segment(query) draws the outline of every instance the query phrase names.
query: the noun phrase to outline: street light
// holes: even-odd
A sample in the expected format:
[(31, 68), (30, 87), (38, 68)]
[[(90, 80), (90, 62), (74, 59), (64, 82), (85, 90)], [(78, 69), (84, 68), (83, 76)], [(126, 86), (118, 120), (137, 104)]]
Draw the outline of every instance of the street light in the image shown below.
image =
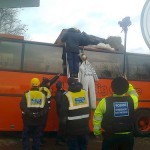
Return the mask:
[(123, 71), (123, 75), (126, 75), (126, 46), (127, 34), (128, 28), (131, 24), (130, 17), (129, 16), (124, 18), (123, 17), (122, 21), (120, 21), (117, 23), (121, 26), (119, 27), (122, 27), (122, 32), (123, 30), (125, 35), (124, 42), (124, 64)]

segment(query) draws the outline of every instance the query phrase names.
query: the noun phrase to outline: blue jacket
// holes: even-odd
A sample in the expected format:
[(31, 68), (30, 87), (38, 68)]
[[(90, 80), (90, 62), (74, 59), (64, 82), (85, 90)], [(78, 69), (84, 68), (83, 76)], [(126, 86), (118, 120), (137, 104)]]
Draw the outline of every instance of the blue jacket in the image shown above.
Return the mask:
[(80, 31), (80, 30), (75, 29), (73, 28), (69, 28), (65, 34), (63, 36), (61, 40), (66, 43), (66, 52), (80, 53), (79, 52), (79, 46), (81, 45), (82, 41), (82, 35)]

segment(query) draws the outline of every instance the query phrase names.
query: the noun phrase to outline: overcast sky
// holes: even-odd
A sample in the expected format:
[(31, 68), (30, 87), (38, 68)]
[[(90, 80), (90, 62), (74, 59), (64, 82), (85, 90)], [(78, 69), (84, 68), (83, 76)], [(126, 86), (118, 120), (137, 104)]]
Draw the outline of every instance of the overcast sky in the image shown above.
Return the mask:
[(140, 21), (140, 17), (143, 6), (146, 0), (40, 0), (40, 7), (28, 8), (24, 8), (20, 15), (22, 22), (28, 26), (27, 36), (27, 40), (37, 41), (49, 43), (54, 43), (57, 38), (62, 30), (62, 29), (66, 29), (71, 27), (75, 27), (89, 34), (97, 36), (105, 39), (110, 36), (121, 36), (122, 40), (122, 43), (124, 43), (124, 32), (121, 33), (122, 28), (118, 25), (118, 21), (121, 21), (124, 17), (129, 16), (131, 20), (132, 24), (128, 29), (127, 38), (127, 51), (129, 52), (146, 53), (150, 53), (150, 51), (145, 43), (141, 32)]

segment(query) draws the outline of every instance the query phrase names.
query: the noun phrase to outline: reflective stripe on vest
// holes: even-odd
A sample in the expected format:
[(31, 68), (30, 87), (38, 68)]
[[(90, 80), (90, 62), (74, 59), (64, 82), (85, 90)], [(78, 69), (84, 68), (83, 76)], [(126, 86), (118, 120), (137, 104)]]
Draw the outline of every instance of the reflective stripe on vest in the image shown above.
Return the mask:
[(82, 108), (89, 107), (89, 102), (87, 92), (84, 90), (80, 90), (82, 91), (74, 93), (69, 91), (65, 94), (67, 96), (69, 103), (69, 110), (73, 110)]
[(25, 94), (27, 102), (27, 107), (30, 108), (43, 108), (45, 104), (45, 96), (42, 92), (38, 91), (29, 91), (29, 92)]
[(89, 117), (89, 114), (84, 115), (78, 116), (68, 117), (68, 120), (74, 120), (87, 118)]

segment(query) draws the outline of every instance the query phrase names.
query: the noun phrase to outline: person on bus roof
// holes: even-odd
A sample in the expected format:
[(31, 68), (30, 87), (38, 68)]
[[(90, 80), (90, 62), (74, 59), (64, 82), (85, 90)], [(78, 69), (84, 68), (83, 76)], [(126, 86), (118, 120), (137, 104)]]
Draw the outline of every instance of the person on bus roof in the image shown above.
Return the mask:
[(82, 35), (79, 29), (75, 28), (69, 28), (65, 34), (63, 36), (61, 40), (63, 42), (65, 42), (65, 50), (67, 54), (67, 59), (69, 66), (70, 77), (74, 77), (76, 78), (78, 77), (79, 67), (79, 46), (82, 42)]
[(40, 140), (41, 132), (41, 126), (43, 119), (43, 115), (44, 117), (46, 113), (47, 114), (49, 108), (48, 101), (47, 101), (45, 96), (39, 89), (40, 82), (38, 78), (34, 78), (31, 80), (31, 84), (32, 88), (24, 94), (20, 103), (20, 107), (22, 111), (23, 127), (22, 141), (23, 145), (23, 150), (29, 150), (30, 148), (30, 141), (29, 143), (30, 134), (32, 134), (33, 142), (32, 146), (32, 150), (39, 150), (41, 142)]
[[(134, 129), (133, 117), (134, 111), (138, 106), (138, 95), (136, 91), (131, 84), (129, 84), (127, 80), (123, 77), (115, 77), (111, 83), (111, 87), (113, 94), (112, 96), (104, 98), (100, 101), (95, 111), (93, 119), (93, 127), (94, 125), (93, 131), (95, 136), (99, 139), (100, 135), (102, 134), (103, 139), (102, 144), (102, 150), (111, 150), (114, 148), (116, 148), (120, 150), (133, 150), (134, 141), (134, 137), (133, 133)], [(129, 95), (124, 95), (127, 94)]]

